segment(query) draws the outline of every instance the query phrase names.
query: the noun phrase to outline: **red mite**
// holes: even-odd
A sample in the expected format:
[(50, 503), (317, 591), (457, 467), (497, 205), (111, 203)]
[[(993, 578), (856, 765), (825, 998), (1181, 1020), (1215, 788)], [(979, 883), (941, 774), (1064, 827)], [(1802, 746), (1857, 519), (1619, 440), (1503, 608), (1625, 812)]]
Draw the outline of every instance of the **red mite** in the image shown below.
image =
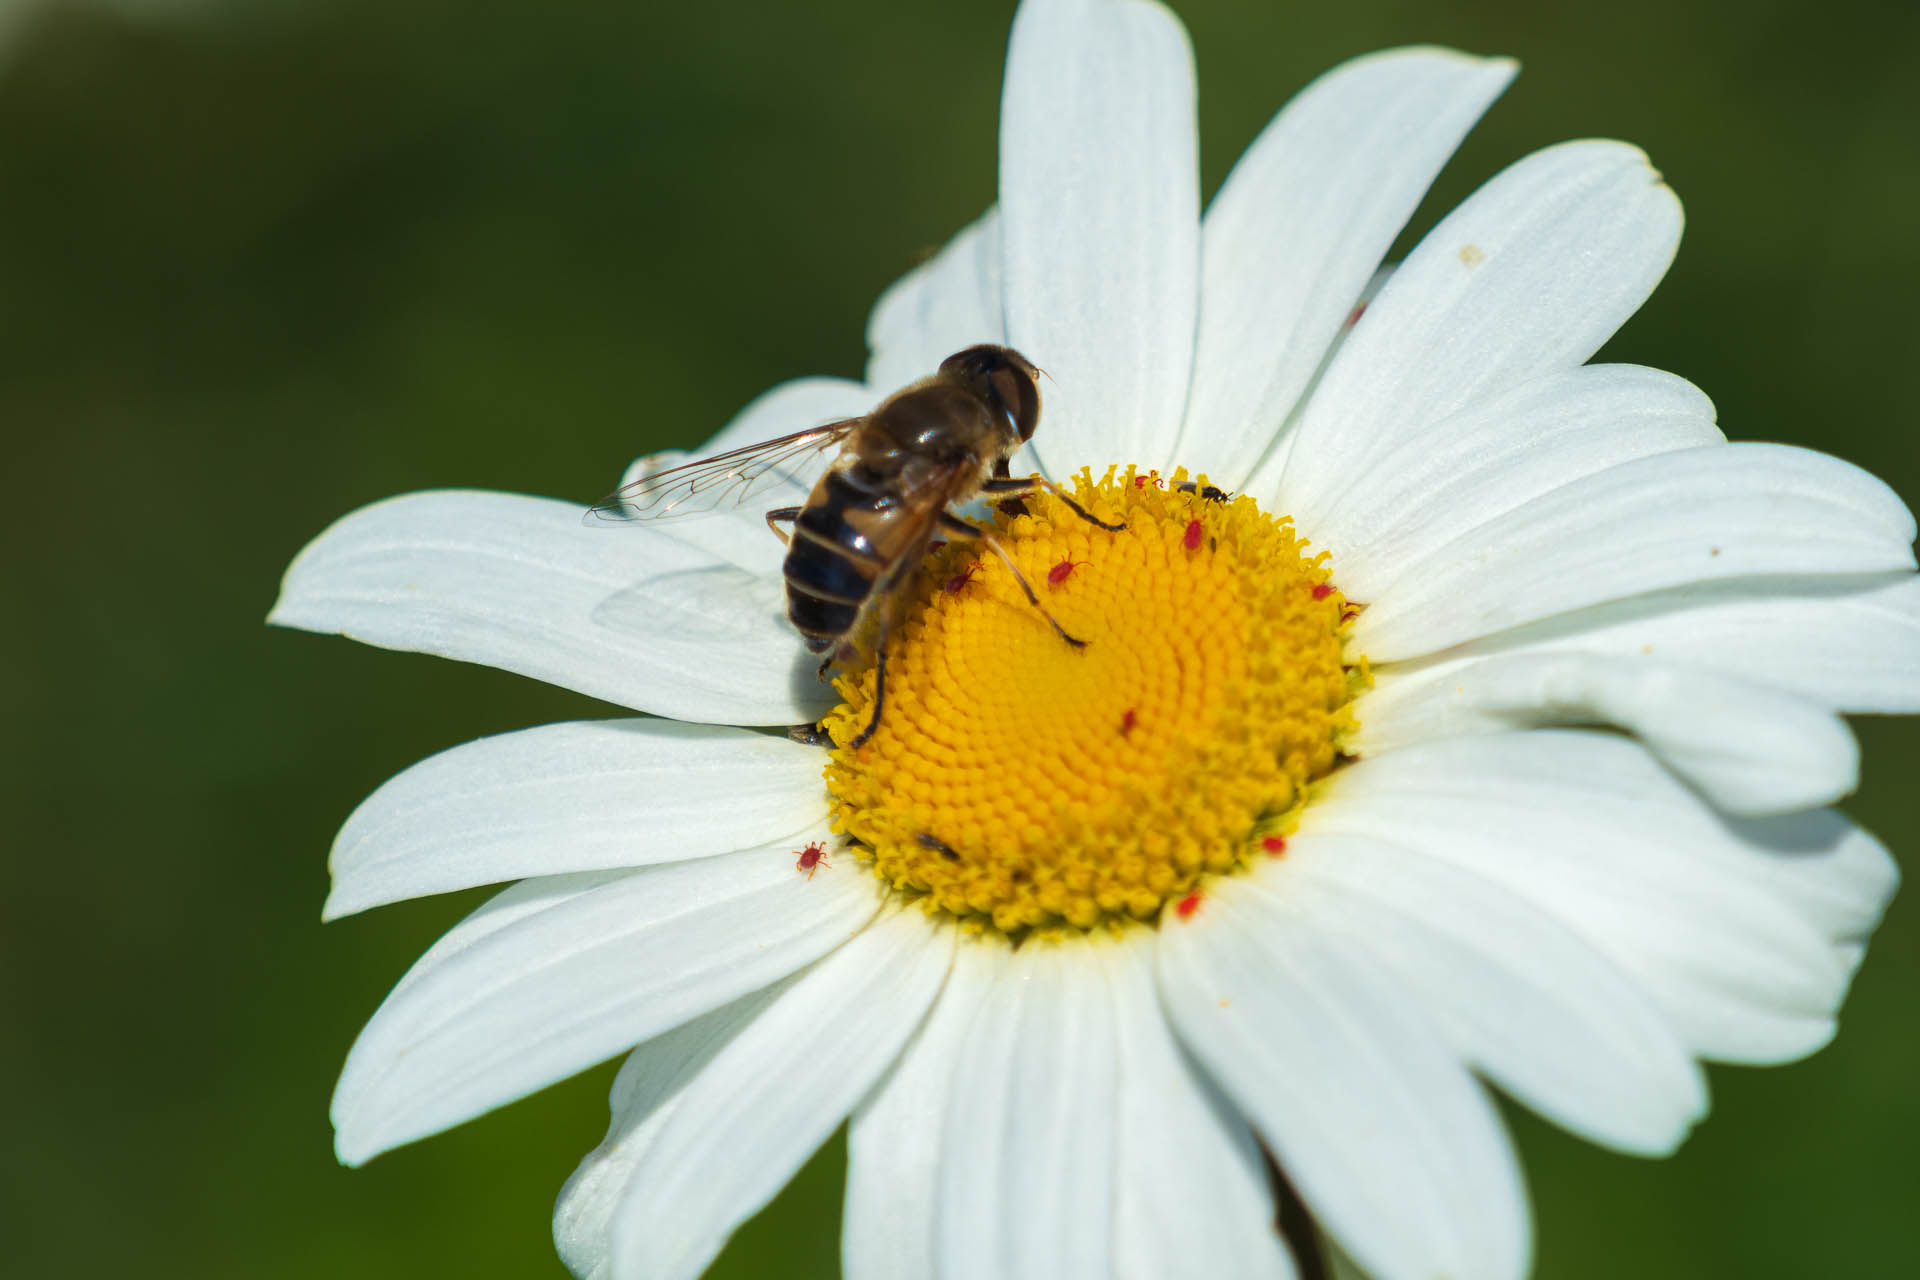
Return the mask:
[(1312, 597), (1316, 600), (1322, 600), (1328, 597), (1333, 591), (1331, 585), (1322, 583), (1317, 585), (1312, 588)]
[(962, 573), (951, 575), (943, 585), (943, 590), (950, 594), (957, 594), (970, 584), (979, 567), (978, 563), (969, 565)]
[(1048, 571), (1048, 585), (1056, 587), (1067, 579), (1075, 568), (1083, 566), (1090, 562), (1076, 562), (1068, 558), (1056, 564)]
[(1201, 893), (1195, 892), (1189, 894), (1176, 905), (1176, 912), (1182, 920), (1190, 919), (1196, 913), (1201, 901)]
[(824, 862), (825, 847), (819, 842), (811, 842), (799, 854), (796, 861), (796, 869), (805, 871), (810, 881), (818, 867), (831, 868), (831, 864)]
[(1261, 842), (1263, 850), (1276, 858), (1285, 852), (1287, 845), (1285, 838), (1277, 835), (1270, 835), (1263, 838)]
[(1195, 519), (1190, 521), (1185, 531), (1184, 538), (1184, 546), (1189, 550), (1196, 550), (1200, 546), (1203, 529), (1201, 520)]
[(1137, 488), (1145, 488), (1150, 482), (1157, 488), (1164, 488), (1164, 483), (1156, 470), (1144, 476), (1135, 475), (1134, 482)]
[(1124, 714), (1121, 724), (1121, 732), (1123, 736), (1128, 736), (1137, 724), (1137, 710), (1129, 708)]

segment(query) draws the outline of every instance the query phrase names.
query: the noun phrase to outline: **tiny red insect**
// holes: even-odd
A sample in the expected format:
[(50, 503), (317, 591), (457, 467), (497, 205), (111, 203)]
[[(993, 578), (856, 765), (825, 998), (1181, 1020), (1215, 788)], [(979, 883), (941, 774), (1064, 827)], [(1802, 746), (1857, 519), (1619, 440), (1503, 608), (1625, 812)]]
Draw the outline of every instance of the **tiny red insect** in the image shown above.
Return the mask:
[(1276, 857), (1284, 853), (1287, 846), (1286, 838), (1275, 835), (1270, 835), (1263, 838), (1261, 842), (1263, 849), (1269, 854)]
[(943, 590), (950, 594), (957, 594), (969, 585), (980, 566), (975, 563), (970, 565), (961, 573), (950, 576), (943, 585)]
[(1321, 583), (1312, 587), (1312, 597), (1316, 600), (1322, 600), (1328, 597), (1334, 590), (1330, 584)]
[(805, 871), (810, 881), (818, 867), (831, 868), (831, 864), (824, 861), (825, 847), (819, 842), (811, 842), (799, 853), (796, 862), (796, 869)]
[(1067, 579), (1075, 568), (1084, 566), (1090, 562), (1076, 562), (1069, 557), (1056, 564), (1048, 571), (1048, 585), (1056, 587)]
[(1134, 482), (1137, 488), (1145, 488), (1150, 482), (1157, 488), (1164, 488), (1164, 483), (1156, 469), (1144, 476), (1135, 475)]
[(1176, 911), (1179, 917), (1184, 920), (1189, 919), (1196, 913), (1201, 901), (1201, 893), (1195, 892), (1189, 894), (1176, 905)]
[(1184, 546), (1189, 550), (1196, 550), (1200, 546), (1203, 530), (1202, 521), (1195, 519), (1190, 521), (1185, 531), (1184, 538)]
[(1121, 732), (1123, 736), (1128, 736), (1137, 724), (1137, 711), (1130, 708), (1124, 713), (1121, 724)]

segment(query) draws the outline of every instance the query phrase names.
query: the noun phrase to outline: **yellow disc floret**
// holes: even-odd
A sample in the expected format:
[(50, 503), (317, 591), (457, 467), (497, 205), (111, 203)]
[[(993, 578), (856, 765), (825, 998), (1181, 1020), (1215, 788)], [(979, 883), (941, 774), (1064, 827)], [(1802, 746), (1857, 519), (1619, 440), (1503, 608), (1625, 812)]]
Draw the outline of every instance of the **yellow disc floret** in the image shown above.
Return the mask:
[[(891, 886), (1004, 932), (1155, 918), (1164, 904), (1276, 850), (1311, 782), (1333, 768), (1366, 670), (1342, 659), (1349, 606), (1329, 583), (1325, 553), (1309, 555), (1287, 519), (1265, 515), (1250, 498), (1222, 494), (1131, 471), (1096, 482), (1084, 471), (1074, 481), (1075, 500), (1120, 532), (1100, 529), (1045, 492), (1024, 499), (1028, 514), (996, 516), (991, 529), (1040, 599), (1041, 611), (984, 543), (959, 539), (934, 552), (889, 644), (884, 722), (860, 749), (847, 746), (870, 723), (876, 675), (870, 666), (837, 681), (844, 702), (825, 722), (835, 746), (827, 773), (838, 828)], [(1062, 640), (1046, 613), (1084, 647)]]

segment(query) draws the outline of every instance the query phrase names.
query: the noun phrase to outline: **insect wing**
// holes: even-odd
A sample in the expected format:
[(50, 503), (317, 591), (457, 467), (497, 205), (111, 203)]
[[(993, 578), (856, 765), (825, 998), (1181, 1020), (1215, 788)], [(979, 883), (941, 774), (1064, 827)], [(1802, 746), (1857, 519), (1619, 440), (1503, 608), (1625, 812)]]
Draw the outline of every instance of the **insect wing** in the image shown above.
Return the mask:
[(798, 476), (810, 469), (810, 464), (839, 444), (862, 419), (847, 419), (646, 474), (612, 493), (588, 510), (588, 522), (627, 522), (687, 518), (730, 509), (783, 484), (806, 485)]

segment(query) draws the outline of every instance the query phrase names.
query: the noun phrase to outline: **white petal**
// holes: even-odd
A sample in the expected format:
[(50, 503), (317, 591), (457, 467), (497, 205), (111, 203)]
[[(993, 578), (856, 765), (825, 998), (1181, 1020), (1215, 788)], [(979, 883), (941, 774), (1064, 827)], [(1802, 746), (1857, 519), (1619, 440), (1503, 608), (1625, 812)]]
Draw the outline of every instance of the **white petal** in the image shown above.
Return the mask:
[(1474, 638), (1593, 604), (1684, 584), (1753, 576), (1887, 572), (1914, 568), (1912, 517), (1884, 483), (1852, 465), (1813, 451), (1778, 445), (1732, 444), (1674, 451), (1621, 464), (1544, 494), (1404, 565), (1355, 623), (1350, 641), (1377, 663), (1432, 653)]
[(1616, 1149), (1647, 1155), (1670, 1153), (1707, 1108), (1705, 1081), (1693, 1060), (1656, 1008), (1623, 973), (1564, 926), (1492, 882), (1432, 858), (1373, 841), (1335, 836), (1296, 836), (1283, 857), (1260, 868), (1255, 882), (1266, 892), (1296, 900), (1347, 945), (1380, 961), (1414, 996), (1458, 1054), (1528, 1106), (1576, 1133)]
[(1820, 933), (1833, 942), (1850, 977), (1859, 960), (1858, 949), (1873, 932), (1901, 879), (1897, 864), (1879, 841), (1837, 811), (1826, 809), (1768, 818), (1727, 820), (1727, 827), (1747, 848), (1764, 855), (1743, 860), (1742, 872), (1769, 886)]
[(402, 977), (388, 997), (389, 1001), (477, 943), (527, 918), (576, 899), (593, 890), (635, 875), (631, 868), (555, 875), (525, 879), (494, 895), (440, 936)]
[[(830, 449), (764, 475), (735, 503), (706, 514), (649, 522), (645, 527), (706, 551), (711, 555), (778, 583), (785, 549), (763, 518), (769, 509), (803, 504), (813, 481), (837, 454)], [(870, 412), (884, 396), (857, 382), (839, 378), (807, 377), (779, 384), (754, 399), (712, 438), (692, 451), (669, 451), (637, 458), (622, 478), (622, 487), (663, 469)]]
[(944, 358), (973, 344), (1006, 342), (1000, 274), (1002, 254), (998, 210), (991, 207), (983, 216), (959, 232), (936, 256), (909, 272), (883, 292), (870, 314), (866, 336), (870, 354), (866, 371), (867, 385), (889, 392), (932, 374)]
[(1460, 535), (1552, 490), (1626, 461), (1665, 452), (1723, 442), (1710, 400), (1681, 378), (1655, 370), (1623, 365), (1594, 365), (1547, 374), (1466, 409), (1403, 442), (1364, 484), (1354, 487), (1306, 533), (1317, 549), (1331, 552), (1334, 579), (1350, 599), (1374, 601), (1402, 570)]
[[(1876, 919), (1891, 884), (1869, 872), (1872, 853), (1848, 846), (1846, 824), (1813, 829), (1800, 819), (1730, 821), (1720, 818), (1635, 743), (1611, 735), (1539, 730), (1425, 744), (1357, 763), (1334, 777), (1302, 818), (1301, 833), (1341, 833), (1367, 837), (1447, 860), (1489, 878), (1559, 919), (1639, 983), (1694, 1054), (1731, 1061), (1772, 1062), (1805, 1055), (1826, 1041), (1850, 974), (1837, 955), (1831, 923), (1845, 912), (1858, 922)], [(1821, 896), (1805, 892), (1807, 880), (1822, 884)]]
[(842, 1230), (843, 1271), (849, 1280), (919, 1280), (937, 1275), (934, 1244), (942, 1163), (942, 1134), (951, 1105), (964, 1039), (1012, 954), (999, 938), (960, 938), (946, 983), (935, 1006), (888, 1075), (853, 1114), (848, 1138), (848, 1174)]
[(445, 490), (390, 499), (350, 514), (321, 534), (290, 565), (270, 623), (347, 636), (379, 647), (416, 651), (494, 666), (655, 714), (681, 719), (738, 724), (790, 724), (816, 719), (833, 701), (789, 623), (777, 585), (651, 529), (585, 526), (579, 506), (515, 495)]
[(1745, 815), (1781, 814), (1832, 803), (1856, 788), (1859, 750), (1846, 723), (1820, 705), (1746, 681), (1642, 656), (1518, 653), (1452, 665), (1441, 679), (1422, 672), (1401, 682), (1388, 669), (1354, 707), (1361, 727), (1348, 749), (1366, 757), (1421, 741), (1555, 725), (1612, 725), (1631, 733), (1724, 812)]
[(1215, 881), (1192, 919), (1162, 923), (1159, 977), (1166, 1008), (1181, 1038), (1253, 1123), (1315, 1217), (1369, 1272), (1383, 1280), (1431, 1276), (1518, 1277), (1526, 1272), (1530, 1243), (1525, 1195), (1507, 1138), (1486, 1095), (1430, 1023), (1366, 953), (1327, 929), (1316, 913), (1257, 893), (1246, 881)]
[(329, 920), (384, 903), (525, 877), (655, 864), (760, 846), (824, 821), (823, 753), (778, 738), (746, 731), (657, 720), (562, 723), (483, 739), (433, 756), (385, 783), (354, 811), (336, 839), (329, 864), (334, 884), (323, 915)]
[(1007, 63), (1001, 122), (1000, 201), (1008, 342), (1047, 371), (1051, 380), (1035, 448), (1052, 476), (1115, 462), (1166, 466), (1181, 421), (1191, 369), (1198, 292), (1199, 242), (1194, 86), (1191, 50), (1178, 20), (1152, 0), (1029, 0), (1016, 13)]
[(1841, 712), (1920, 712), (1920, 577), (1901, 574), (1833, 578), (1768, 578), (1695, 585), (1631, 598), (1552, 618), (1465, 645), (1443, 660), (1393, 668), (1381, 681), (1448, 680), (1465, 663), (1490, 653), (1571, 652), (1652, 657), (1767, 685)]
[(880, 901), (870, 877), (852, 864), (807, 877), (794, 869), (792, 849), (784, 843), (773, 848), (700, 859), (632, 873), (494, 928), (402, 981), (366, 1026), (348, 1058), (333, 1100), (336, 1147), (342, 1161), (353, 1165), (517, 1099), (784, 976), (842, 943), (870, 918)]
[(954, 931), (910, 907), (875, 923), (807, 973), (722, 1050), (690, 1085), (637, 1167), (616, 1212), (613, 1230), (614, 1276), (632, 1280), (698, 1276), (738, 1225), (768, 1202), (892, 1063), (940, 991), (951, 961)]
[(584, 1158), (557, 1198), (553, 1228), (556, 1251), (580, 1280), (610, 1280), (612, 1273), (612, 1233), (616, 1210), (642, 1155), (651, 1147), (692, 1081), (795, 980), (791, 977), (701, 1016), (636, 1048), (623, 1064), (610, 1091), (611, 1122), (604, 1141)]
[(1432, 230), (1390, 277), (1328, 369), (1299, 420), (1283, 477), (1266, 465), (1257, 471), (1248, 489), (1261, 498), (1279, 494), (1270, 509), (1292, 512), (1302, 529), (1315, 528), (1405, 440), (1452, 413), (1534, 377), (1581, 364), (1640, 306), (1664, 273), (1677, 247), (1681, 225), (1680, 204), (1639, 150), (1619, 143), (1590, 141), (1554, 146), (1521, 160), (1490, 181)]
[(1326, 1262), (1329, 1280), (1370, 1280), (1346, 1252), (1331, 1237), (1321, 1231), (1316, 1234)]
[[(1303, 399), (1310, 400), (1318, 380), (1335, 359), (1373, 299), (1393, 272), (1393, 264), (1385, 264), (1375, 272), (1339, 330), (1310, 381)], [(1294, 419), (1289, 419), (1259, 464), (1259, 470), (1275, 476), (1284, 472), (1288, 455), (1299, 434), (1293, 430)], [(1296, 418), (1300, 406), (1295, 405)]]
[(1202, 224), (1202, 283), (1193, 383), (1176, 460), (1228, 489), (1239, 489), (1295, 405), (1397, 234), (1459, 142), (1518, 70), (1512, 60), (1475, 58), (1437, 48), (1410, 48), (1371, 54), (1337, 66), (1304, 89), (1271, 121), (1240, 158), (1209, 206)]
[(1264, 1163), (1250, 1131), (1188, 1062), (1163, 1019), (1152, 970), (1153, 934), (1096, 947), (1114, 1002), (1119, 1095), (1116, 1125), (1113, 1274), (1124, 1280), (1214, 1280), (1218, 1277), (1292, 1279), (1296, 1269), (1274, 1226), (1275, 1211)]
[(969, 1031), (955, 1073), (954, 1096), (944, 1132), (936, 1244), (939, 1269), (944, 1276), (1107, 1280), (1111, 1273), (1117, 1063), (1112, 1004), (1090, 943), (1080, 937), (1054, 942), (1030, 937), (1018, 950)]

